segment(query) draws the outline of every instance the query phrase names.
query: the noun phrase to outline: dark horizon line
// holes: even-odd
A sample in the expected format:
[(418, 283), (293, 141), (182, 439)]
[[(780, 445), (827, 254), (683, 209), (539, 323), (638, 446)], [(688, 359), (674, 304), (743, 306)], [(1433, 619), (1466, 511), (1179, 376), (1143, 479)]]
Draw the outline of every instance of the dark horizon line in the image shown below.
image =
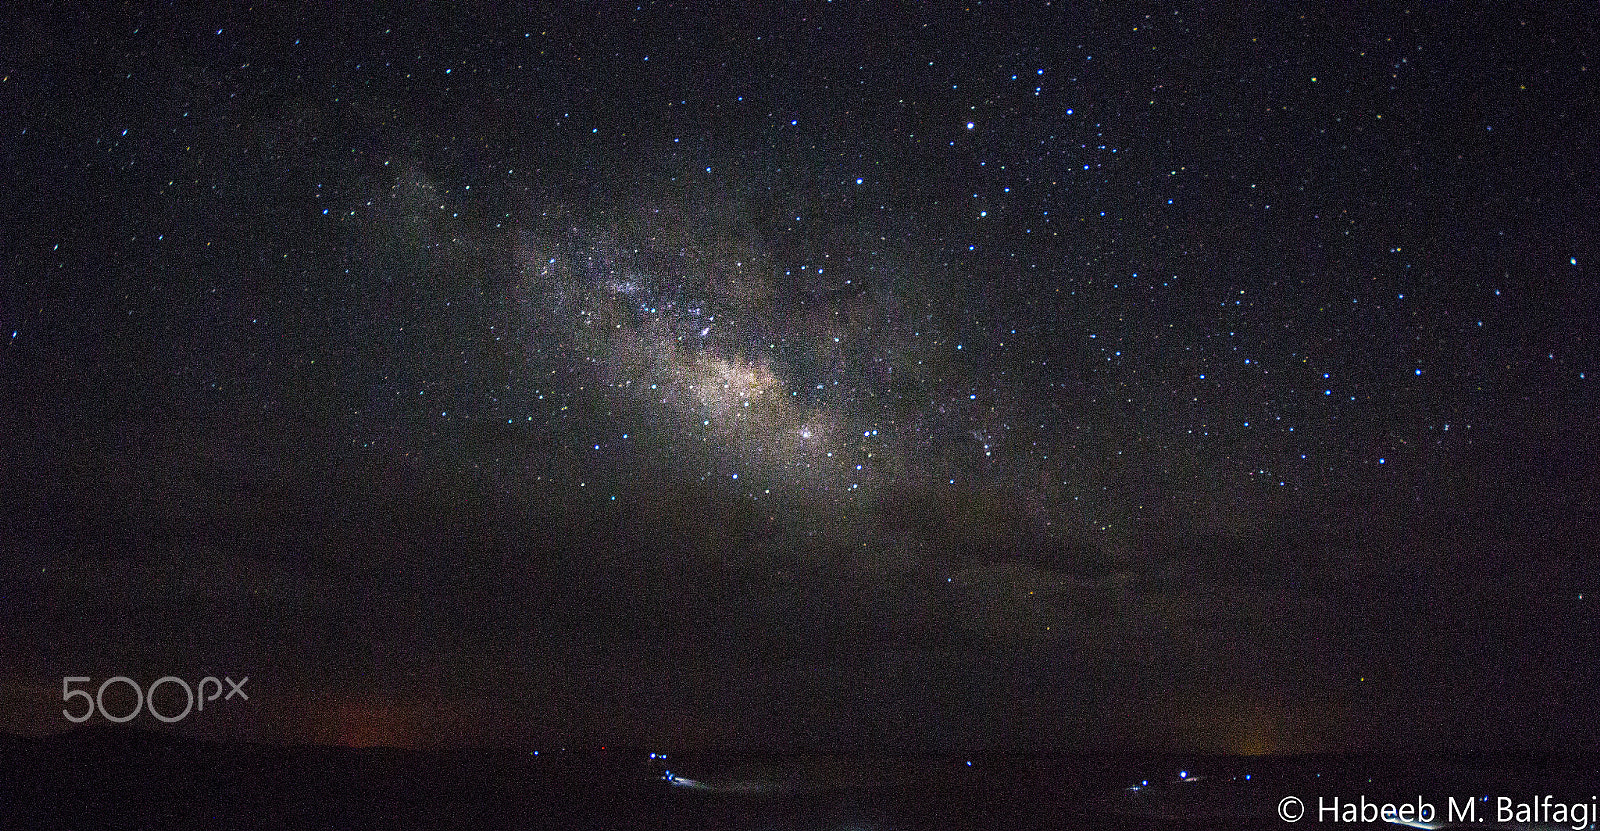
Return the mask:
[(980, 758), (990, 763), (1081, 760), (1257, 760), (1265, 762), (1291, 762), (1300, 760), (1409, 759), (1474, 763), (1514, 761), (1542, 766), (1593, 763), (1595, 749), (1571, 748), (1557, 750), (1520, 747), (1453, 748), (1397, 751), (1375, 747), (1252, 754), (1146, 746), (1115, 749), (1086, 749), (1047, 751), (997, 747), (967, 750), (892, 748), (871, 749), (816, 746), (763, 747), (747, 744), (718, 747), (683, 747), (555, 739), (511, 744), (441, 743), (406, 746), (381, 744), (354, 744), (210, 738), (145, 726), (111, 724), (76, 727), (36, 736), (0, 730), (0, 740), (39, 747), (106, 738), (141, 741), (147, 744), (250, 748), (289, 751), (345, 751), (365, 753), (527, 755), (540, 758), (633, 759), (639, 762), (652, 762), (654, 753), (665, 753), (667, 759), (702, 761), (709, 759), (757, 761), (791, 757), (946, 761), (954, 763)]

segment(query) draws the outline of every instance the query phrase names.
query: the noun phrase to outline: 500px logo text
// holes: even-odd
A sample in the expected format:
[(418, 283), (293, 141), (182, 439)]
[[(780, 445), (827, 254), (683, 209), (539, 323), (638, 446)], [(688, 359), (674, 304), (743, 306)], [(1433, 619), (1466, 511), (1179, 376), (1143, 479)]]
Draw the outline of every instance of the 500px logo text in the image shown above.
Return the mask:
[[(203, 711), (205, 704), (222, 696), (223, 682), (212, 676), (205, 676), (197, 683), (198, 691), (181, 678), (168, 675), (153, 681), (146, 690), (127, 676), (116, 676), (105, 679), (92, 696), (86, 689), (73, 689), (72, 684), (92, 682), (88, 676), (63, 676), (63, 701), (71, 703), (74, 698), (82, 697), (84, 710), (77, 714), (64, 707), (62, 713), (67, 720), (76, 723), (85, 722), (97, 712), (106, 720), (115, 723), (129, 722), (146, 708), (158, 720), (168, 723), (177, 722), (188, 716), (191, 710)], [(133, 689), (134, 702), (131, 710), (124, 715), (114, 715), (107, 711), (104, 700), (107, 688), (119, 682)], [(165, 714), (157, 710), (155, 699), (156, 690), (164, 685), (176, 685), (183, 690), (185, 701), (183, 709), (175, 714)], [(249, 679), (248, 675), (236, 682), (228, 676), (223, 676), (230, 688), (223, 701), (239, 697), (248, 702), (248, 697), (243, 688)]]

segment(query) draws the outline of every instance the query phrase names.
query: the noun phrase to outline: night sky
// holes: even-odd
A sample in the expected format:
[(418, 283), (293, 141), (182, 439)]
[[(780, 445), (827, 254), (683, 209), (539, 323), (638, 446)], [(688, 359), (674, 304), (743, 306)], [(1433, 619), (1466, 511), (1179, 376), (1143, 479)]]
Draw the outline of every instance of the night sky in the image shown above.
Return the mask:
[(170, 728), (216, 739), (361, 745), (594, 745), (895, 752), (1600, 748), (1597, 516), (1600, 17), (1498, 4), (1373, 4), (1244, 11), (1223, 4), (1129, 11), (1123, 4), (673, 6), (450, 4), (393, 18), (345, 4), (132, 4), (112, 13), (40, 12), (7, 22), (0, 78), (0, 729), (33, 736), (63, 731), (62, 676), (250, 676), (250, 694)]

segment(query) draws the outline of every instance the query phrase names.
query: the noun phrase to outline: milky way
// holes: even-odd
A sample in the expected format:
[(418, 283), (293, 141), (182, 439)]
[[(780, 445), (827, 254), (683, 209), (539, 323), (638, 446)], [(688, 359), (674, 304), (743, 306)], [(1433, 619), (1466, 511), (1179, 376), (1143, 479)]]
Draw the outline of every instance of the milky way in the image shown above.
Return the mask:
[(849, 489), (871, 476), (863, 471), (849, 483), (847, 461), (865, 465), (873, 455), (841, 435), (848, 419), (813, 395), (802, 395), (775, 355), (777, 342), (788, 338), (762, 306), (768, 275), (747, 275), (744, 263), (735, 260), (727, 272), (706, 261), (698, 250), (664, 254), (578, 239), (564, 243), (527, 234), (518, 249), (519, 295), (527, 298), (523, 312), (546, 322), (539, 341), (572, 350), (568, 358), (616, 396), (654, 408), (661, 418), (658, 427), (678, 440), (711, 442), (726, 468), (725, 478), (768, 493), (777, 479), (803, 489)]
[(35, 26), (0, 86), (16, 117), (5, 147), (0, 330), (0, 454), (8, 473), (1, 580), (25, 614), (2, 664), (56, 725), (63, 672), (178, 672), (186, 649), (284, 669), (281, 699), (313, 713), (323, 684), (348, 713), (412, 713), (420, 733), (450, 731), (416, 702), (493, 698), (559, 736), (626, 723), (640, 735), (691, 737), (722, 723), (774, 742), (878, 738), (943, 747), (1138, 739), (1158, 747), (1326, 746), (1315, 730), (1419, 745), (1458, 729), (1546, 712), (1548, 724), (1600, 724), (1576, 706), (1595, 678), (1529, 668), (1587, 666), (1594, 588), (1594, 305), (1592, 23), (1563, 14), (1464, 17), (1396, 7), (1365, 14), (1202, 15), (1046, 5), (1018, 17), (983, 7), (886, 15), (838, 3), (771, 14), (640, 5), (573, 12), (527, 8), (267, 17), (186, 7)]

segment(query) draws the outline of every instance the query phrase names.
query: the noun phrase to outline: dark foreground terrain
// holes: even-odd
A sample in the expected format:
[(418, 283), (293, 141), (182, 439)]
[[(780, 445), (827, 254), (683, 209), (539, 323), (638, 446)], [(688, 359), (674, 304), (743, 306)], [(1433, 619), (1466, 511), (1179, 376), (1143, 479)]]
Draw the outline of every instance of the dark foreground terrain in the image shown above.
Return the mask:
[[(1302, 799), (1306, 813), (1294, 826), (1347, 826), (1319, 807), (1347, 810), (1352, 803), (1432, 804), (1441, 814), (1476, 801), (1475, 815), (1452, 824), (1480, 829), (1584, 827), (1565, 815), (1553, 822), (1555, 804), (1592, 812), (1600, 780), (1594, 760), (1353, 755), (1282, 757), (1119, 757), (884, 759), (795, 756), (754, 759), (673, 758), (666, 763), (644, 752), (418, 751), (212, 744), (160, 733), (97, 730), (40, 739), (0, 738), (0, 828), (55, 829), (149, 828), (326, 829), (394, 828), (551, 829), (1187, 829), (1290, 828), (1277, 812), (1285, 797)], [(1496, 812), (1504, 798), (1515, 808), (1544, 801), (1543, 814), (1502, 823)], [(1451, 825), (1443, 815), (1428, 827)]]

